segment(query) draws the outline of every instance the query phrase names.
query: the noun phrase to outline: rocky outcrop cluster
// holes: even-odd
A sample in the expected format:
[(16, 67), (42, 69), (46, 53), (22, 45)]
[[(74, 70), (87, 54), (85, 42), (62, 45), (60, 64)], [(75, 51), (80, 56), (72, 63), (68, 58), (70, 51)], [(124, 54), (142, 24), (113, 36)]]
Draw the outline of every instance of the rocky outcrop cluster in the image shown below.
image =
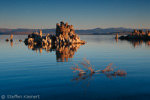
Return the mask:
[(68, 25), (68, 23), (65, 24), (64, 22), (60, 22), (60, 25), (58, 22), (56, 25), (56, 43), (59, 44), (79, 44), (77, 43), (81, 44), (85, 44), (86, 42), (82, 40), (80, 40), (80, 37), (76, 34), (74, 28), (73, 30), (73, 25)]
[(143, 30), (138, 30), (134, 29), (134, 31), (129, 35), (136, 36), (140, 36), (145, 35), (145, 31), (144, 33)]
[(27, 44), (41, 45), (48, 45), (54, 43), (55, 43), (56, 37), (53, 35), (48, 34), (45, 36), (42, 35), (42, 31), (41, 29), (39, 33), (37, 32), (33, 32), (32, 34), (28, 35), (28, 37), (29, 38), (25, 39), (24, 43), (25, 41), (25, 45), (26, 44), (29, 45)]
[(126, 36), (122, 36), (118, 38), (121, 39), (139, 39), (146, 40), (150, 40), (150, 31), (148, 30), (147, 29), (145, 33), (143, 30), (139, 30), (133, 29), (135, 30), (128, 35)]
[(41, 29), (39, 33), (37, 32), (31, 33), (33, 34), (28, 35), (28, 37), (29, 38), (25, 39), (25, 43), (27, 44), (42, 45), (58, 44), (62, 45), (77, 44), (85, 44), (86, 42), (82, 40), (80, 40), (80, 37), (76, 34), (75, 33), (74, 28), (73, 30), (73, 25), (68, 25), (68, 23), (64, 24), (64, 22), (60, 22), (60, 26), (59, 24), (56, 24), (56, 36), (48, 34), (46, 36), (42, 36), (42, 31)]

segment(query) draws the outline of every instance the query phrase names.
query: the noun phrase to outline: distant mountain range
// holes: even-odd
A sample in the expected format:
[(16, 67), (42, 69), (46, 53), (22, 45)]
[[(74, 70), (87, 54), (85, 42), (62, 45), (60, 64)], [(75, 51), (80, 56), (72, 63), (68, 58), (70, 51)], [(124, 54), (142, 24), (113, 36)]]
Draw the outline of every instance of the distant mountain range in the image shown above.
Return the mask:
[[(79, 30), (75, 30), (75, 33), (82, 35), (112, 35), (117, 33), (122, 34), (128, 34), (132, 31), (134, 30), (130, 28), (117, 27), (119, 28), (103, 28), (105, 29), (101, 28), (90, 29), (82, 30), (84, 29)], [(0, 35), (8, 35), (12, 34), (17, 35), (25, 35), (33, 33), (31, 32), (39, 31), (39, 29), (25, 29), (21, 28), (17, 29), (12, 29), (0, 28)], [(43, 34), (48, 34), (46, 33), (55, 34), (55, 30), (57, 29), (42, 29)], [(144, 31), (147, 29), (141, 29)]]

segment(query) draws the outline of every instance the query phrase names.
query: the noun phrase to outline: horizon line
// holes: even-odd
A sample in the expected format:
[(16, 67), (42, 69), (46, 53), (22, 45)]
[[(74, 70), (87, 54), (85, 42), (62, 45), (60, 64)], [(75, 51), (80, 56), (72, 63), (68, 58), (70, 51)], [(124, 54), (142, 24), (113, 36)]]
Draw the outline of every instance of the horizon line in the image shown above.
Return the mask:
[[(150, 29), (150, 28), (133, 28), (121, 27), (105, 27), (107, 28), (95, 27), (97, 28), (93, 28), (83, 29), (74, 29), (77, 30), (85, 30), (98, 29), (103, 29), (116, 28), (120, 28), (133, 29)], [(37, 30), (35, 29), (39, 30), (42, 29), (40, 30), (47, 29), (57, 29), (55, 28), (0, 28), (1, 29), (33, 29)]]

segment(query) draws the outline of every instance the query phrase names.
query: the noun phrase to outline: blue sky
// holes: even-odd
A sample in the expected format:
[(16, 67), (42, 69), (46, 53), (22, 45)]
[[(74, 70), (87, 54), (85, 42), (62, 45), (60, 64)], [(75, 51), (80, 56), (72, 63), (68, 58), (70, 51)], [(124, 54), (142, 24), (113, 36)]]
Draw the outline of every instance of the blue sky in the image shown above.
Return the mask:
[(116, 27), (137, 28), (150, 28), (150, 8), (149, 3), (150, 5), (150, 0), (0, 0), (0, 28), (31, 28), (29, 29), (35, 28), (35, 29), (39, 28), (43, 29), (48, 28), (55, 28), (56, 24), (60, 22), (61, 21), (67, 22), (70, 24), (74, 25), (75, 30), (76, 29), (88, 29), (100, 27), (101, 28)]

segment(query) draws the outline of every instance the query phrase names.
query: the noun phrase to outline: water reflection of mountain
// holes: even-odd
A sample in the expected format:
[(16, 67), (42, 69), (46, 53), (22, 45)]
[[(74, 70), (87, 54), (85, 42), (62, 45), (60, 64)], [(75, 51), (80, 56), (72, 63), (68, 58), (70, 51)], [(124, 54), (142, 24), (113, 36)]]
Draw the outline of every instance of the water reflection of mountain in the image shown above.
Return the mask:
[(150, 41), (148, 40), (120, 40), (123, 41), (127, 41), (135, 48), (138, 46), (140, 46), (144, 44), (147, 46), (150, 46)]
[(72, 59), (74, 55), (80, 47), (80, 45), (81, 45), (83, 44), (78, 44), (64, 45), (54, 45), (56, 44), (47, 45), (41, 46), (43, 45), (36, 45), (28, 44), (28, 48), (36, 52), (42, 53), (43, 50), (46, 50), (48, 53), (54, 51), (56, 52), (56, 58), (58, 62), (68, 62), (68, 61), (71, 57)]

